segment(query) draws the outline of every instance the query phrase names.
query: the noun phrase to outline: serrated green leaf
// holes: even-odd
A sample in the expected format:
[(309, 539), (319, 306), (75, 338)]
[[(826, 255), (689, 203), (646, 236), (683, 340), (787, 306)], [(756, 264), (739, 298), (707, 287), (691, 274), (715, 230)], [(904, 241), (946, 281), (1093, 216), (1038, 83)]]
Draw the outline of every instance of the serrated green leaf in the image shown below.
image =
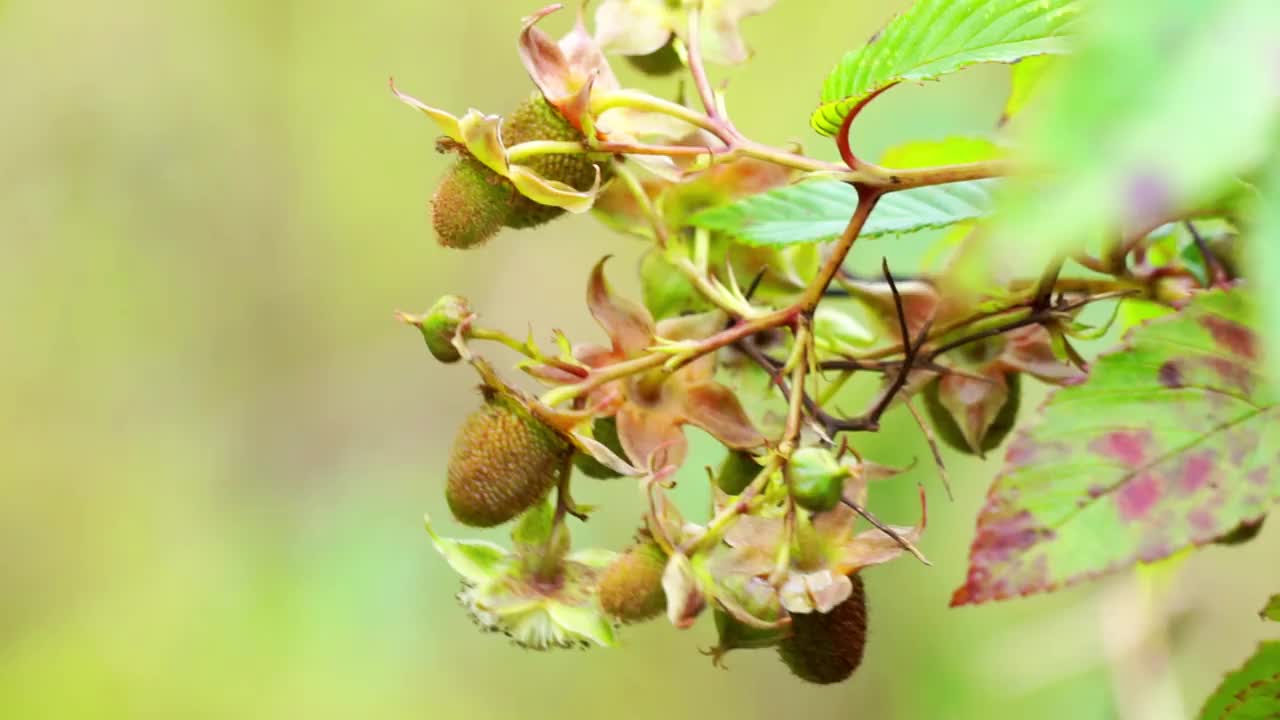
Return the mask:
[(1280, 27), (1280, 4), (1272, 0), (1193, 0), (1162, 4), (1157, 14), (1148, 0), (1115, 0), (1099, 3), (1077, 53), (1066, 62), (1023, 135), (1024, 166), (1038, 168), (1036, 176), (1011, 185), (996, 223), (970, 268), (971, 273), (996, 272), (999, 281), (1029, 272), (1038, 273), (1052, 259), (1106, 233), (1140, 231), (1214, 205), (1231, 192), (1233, 178), (1264, 163), (1280, 138), (1280, 93), (1276, 89), (1276, 28)]
[[(847, 184), (831, 181), (815, 181), (777, 189), (749, 197), (730, 205), (701, 212), (690, 219), (693, 225), (725, 233), (743, 244), (761, 246), (780, 246), (829, 240), (840, 235), (847, 225), (857, 205), (857, 192)], [(993, 206), (992, 194), (998, 181), (980, 180), (909, 190), (891, 194), (881, 199), (860, 236), (866, 238), (944, 227), (985, 216)]]
[(847, 53), (825, 81), (820, 106), (811, 117), (812, 128), (825, 135), (835, 135), (850, 111), (868, 95), (900, 81), (930, 81), (977, 63), (1010, 63), (1029, 56), (1066, 53), (1069, 49), (1068, 36), (1081, 9), (1077, 0), (917, 0), (907, 12), (893, 20), (873, 41), (861, 49)]
[(1121, 349), (1098, 359), (1086, 383), (1056, 391), (1042, 409), (1039, 421), (1010, 444), (1003, 472), (997, 477), (978, 522), (967, 581), (953, 596), (953, 605), (973, 604), (1050, 590), (1139, 562), (1154, 562), (1188, 546), (1210, 542), (1248, 520), (1263, 516), (1280, 497), (1276, 452), (1280, 445), (1280, 396), (1261, 372), (1261, 342), (1252, 328), (1254, 301), (1242, 290), (1202, 293), (1180, 313), (1152, 321), (1132, 331)]
[(1269, 720), (1280, 716), (1280, 642), (1266, 642), (1261, 644), (1253, 656), (1238, 670), (1226, 676), (1222, 683), (1206, 703), (1199, 716), (1200, 720)]

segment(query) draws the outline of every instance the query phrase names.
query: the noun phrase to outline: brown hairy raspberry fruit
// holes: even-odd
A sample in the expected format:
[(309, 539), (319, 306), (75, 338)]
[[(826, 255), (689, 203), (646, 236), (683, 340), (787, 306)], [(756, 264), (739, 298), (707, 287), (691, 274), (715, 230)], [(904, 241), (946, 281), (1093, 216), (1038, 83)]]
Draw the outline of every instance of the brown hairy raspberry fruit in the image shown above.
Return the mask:
[(566, 440), (533, 416), (524, 406), (511, 397), (486, 389), (486, 403), (465, 421), (457, 436), (448, 465), (446, 499), (453, 514), (459, 522), (476, 527), (491, 527), (507, 522), (540, 501), (557, 482), (572, 449)]
[(466, 249), (479, 245), (495, 235), (506, 223), (517, 194), (512, 184), (486, 167), (468, 153), (462, 150), (462, 155), (446, 174), (432, 199), (432, 222), (440, 244), (448, 248)]
[(816, 684), (834, 684), (849, 678), (862, 661), (866, 641), (867, 617), (864, 586), (861, 577), (855, 574), (850, 578), (853, 583), (853, 594), (844, 602), (825, 614), (816, 612), (792, 615), (792, 634), (778, 646), (778, 652), (781, 659), (798, 678)]
[[(502, 141), (509, 147), (523, 142), (540, 141), (563, 141), (580, 142), (584, 140), (582, 133), (570, 124), (541, 94), (535, 93), (527, 100), (521, 103), (511, 115), (503, 120)], [(580, 191), (590, 190), (596, 177), (595, 165), (583, 154), (553, 154), (530, 157), (522, 163), (543, 177), (564, 183)], [(506, 219), (506, 226), (517, 229), (535, 227), (563, 215), (564, 209), (540, 204), (516, 193), (511, 202), (511, 209)]]
[(666, 558), (660, 547), (651, 540), (643, 540), (629, 549), (604, 570), (598, 585), (598, 595), (602, 609), (609, 615), (628, 623), (640, 622), (651, 619), (662, 613), (666, 606), (666, 600), (662, 585), (662, 579), (666, 563)]

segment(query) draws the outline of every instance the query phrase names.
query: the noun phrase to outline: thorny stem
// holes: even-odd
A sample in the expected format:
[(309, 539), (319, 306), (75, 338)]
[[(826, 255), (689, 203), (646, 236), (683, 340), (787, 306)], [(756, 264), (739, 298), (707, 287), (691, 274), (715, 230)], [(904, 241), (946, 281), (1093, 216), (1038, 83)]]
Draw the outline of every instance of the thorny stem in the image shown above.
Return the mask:
[(878, 519), (875, 515), (857, 503), (842, 497), (842, 502), (853, 510), (875, 527), (895, 541), (902, 548), (928, 567), (933, 564), (914, 546), (892, 528)]
[(1188, 220), (1184, 225), (1192, 237), (1203, 259), (1209, 279), (1209, 286), (1224, 287), (1230, 282), (1228, 274), (1220, 261), (1210, 249), (1205, 239), (1192, 222)]
[(878, 188), (884, 193), (923, 187), (1006, 176), (1012, 172), (1011, 164), (1001, 159), (922, 168), (900, 169), (888, 169), (864, 163), (859, 168), (873, 177), (862, 181), (869, 185)]
[(841, 271), (845, 260), (869, 218), (880, 196), (879, 191), (856, 185), (858, 193), (858, 204), (846, 228), (833, 247), (824, 265), (796, 304), (804, 312), (812, 312), (821, 301), (831, 283)]
[(1135, 291), (1121, 291), (1091, 297), (1072, 302), (1061, 301), (1055, 306), (1046, 307), (1038, 310), (1034, 309), (1024, 316), (974, 333), (948, 342), (930, 351), (926, 356), (931, 360), (956, 348), (1010, 332), (1023, 327), (1045, 323), (1064, 313), (1068, 313), (1092, 303), (1112, 299), (1119, 299), (1133, 295)]

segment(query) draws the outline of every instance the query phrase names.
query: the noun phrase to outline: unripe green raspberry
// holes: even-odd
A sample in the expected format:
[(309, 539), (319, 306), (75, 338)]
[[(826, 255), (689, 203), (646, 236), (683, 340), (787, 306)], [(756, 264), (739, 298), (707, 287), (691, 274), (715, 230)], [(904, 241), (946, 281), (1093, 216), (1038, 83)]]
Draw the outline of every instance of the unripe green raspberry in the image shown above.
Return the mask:
[(572, 449), (566, 440), (536, 418), (514, 398), (486, 389), (486, 403), (465, 421), (457, 436), (448, 465), (446, 499), (457, 521), (471, 526), (490, 527), (507, 522), (543, 499), (555, 484)]
[(517, 194), (512, 184), (463, 151), (457, 162), (449, 170), (441, 182), (432, 200), (432, 221), (440, 244), (448, 248), (467, 249), (480, 244), (497, 234), (507, 221)]
[(785, 469), (785, 476), (790, 487), (792, 496), (799, 505), (814, 512), (821, 512), (833, 509), (841, 500), (845, 481), (851, 471), (842, 465), (828, 449), (815, 447), (805, 447), (793, 453)]
[(601, 607), (608, 615), (628, 623), (640, 622), (651, 619), (662, 613), (666, 606), (666, 599), (662, 584), (662, 579), (667, 559), (661, 548), (650, 539), (634, 545), (605, 569), (598, 586), (598, 595)]
[(716, 485), (724, 492), (731, 495), (737, 495), (743, 492), (750, 483), (763, 471), (761, 466), (750, 453), (731, 450), (722, 464), (716, 477)]
[(861, 663), (866, 643), (867, 615), (864, 586), (860, 575), (852, 575), (853, 595), (827, 613), (792, 614), (792, 635), (779, 645), (778, 652), (781, 659), (799, 679), (818, 684), (832, 684), (846, 680)]
[(447, 364), (457, 362), (460, 358), (459, 352), (453, 344), (453, 340), (461, 323), (472, 314), (465, 299), (454, 295), (445, 295), (438, 299), (427, 314), (419, 318), (410, 318), (422, 333), (427, 346), (432, 355), (439, 361)]

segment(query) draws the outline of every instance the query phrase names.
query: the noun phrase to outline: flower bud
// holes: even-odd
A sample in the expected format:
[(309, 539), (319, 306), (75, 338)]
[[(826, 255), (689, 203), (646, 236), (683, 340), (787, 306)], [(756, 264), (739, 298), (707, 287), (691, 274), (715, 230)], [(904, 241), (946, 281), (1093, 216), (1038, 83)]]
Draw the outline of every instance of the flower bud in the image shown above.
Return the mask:
[(845, 480), (850, 474), (850, 470), (839, 462), (829, 449), (814, 447), (805, 447), (793, 453), (786, 467), (786, 477), (792, 496), (799, 505), (814, 512), (821, 512), (833, 509), (841, 500)]
[(455, 295), (445, 295), (438, 299), (426, 314), (418, 318), (403, 316), (406, 320), (420, 329), (429, 350), (435, 359), (446, 364), (457, 362), (460, 358), (459, 350), (454, 346), (453, 341), (462, 322), (472, 315), (466, 299)]
[[(1003, 374), (1007, 393), (998, 410), (991, 414), (981, 414), (981, 402), (976, 399), (970, 406), (955, 408), (956, 399), (951, 400), (953, 407), (949, 408), (943, 393), (941, 378), (936, 378), (927, 385), (923, 392), (926, 409), (937, 435), (945, 444), (963, 454), (982, 456), (1000, 446), (1015, 426), (1021, 402), (1021, 375), (1015, 371)], [(979, 418), (980, 422), (975, 423), (974, 418)]]

